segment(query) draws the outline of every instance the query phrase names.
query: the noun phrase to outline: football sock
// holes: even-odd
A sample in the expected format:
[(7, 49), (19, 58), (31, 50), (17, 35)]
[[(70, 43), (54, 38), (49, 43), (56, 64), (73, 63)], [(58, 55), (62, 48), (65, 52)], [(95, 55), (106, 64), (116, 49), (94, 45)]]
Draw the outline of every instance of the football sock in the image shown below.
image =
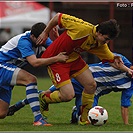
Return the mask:
[(82, 95), (76, 95), (75, 100), (75, 105), (76, 105), (78, 117), (79, 116), (81, 115), (81, 111), (82, 99), (81, 101)]
[(29, 104), (27, 99), (24, 99), (20, 101), (15, 104), (15, 106), (18, 108), (16, 109), (21, 109), (22, 108), (26, 105)]
[(31, 108), (35, 119), (35, 122), (39, 120), (41, 117), (42, 119), (42, 116), (40, 110), (39, 97), (37, 87), (37, 83), (30, 83), (32, 84), (28, 84), (26, 87), (26, 97)]
[(49, 103), (57, 103), (61, 102), (61, 98), (60, 100), (58, 93), (60, 92), (58, 91), (54, 91), (54, 92), (47, 94), (44, 95), (43, 100), (44, 98), (46, 102)]
[(87, 94), (83, 92), (82, 93), (82, 104), (81, 117), (81, 121), (83, 122), (88, 120), (87, 116), (88, 114), (89, 109), (90, 111), (90, 107), (91, 109), (94, 101), (94, 94)]
[[(27, 98), (22, 100), (21, 100), (15, 104), (18, 109), (20, 109), (26, 105), (29, 104)], [(41, 91), (43, 90), (39, 91), (37, 92), (39, 93), (43, 92)]]
[(20, 101), (15, 104), (15, 106), (18, 108), (16, 109), (20, 109), (25, 106), (25, 102), (24, 104), (23, 100)]

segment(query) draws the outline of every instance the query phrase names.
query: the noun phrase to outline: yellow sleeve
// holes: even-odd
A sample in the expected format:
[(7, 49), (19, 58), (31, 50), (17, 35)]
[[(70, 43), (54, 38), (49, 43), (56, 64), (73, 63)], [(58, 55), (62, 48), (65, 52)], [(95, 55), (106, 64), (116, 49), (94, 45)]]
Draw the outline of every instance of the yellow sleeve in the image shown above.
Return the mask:
[(95, 27), (95, 26), (87, 22), (82, 20), (83, 19), (76, 18), (76, 17), (65, 14), (62, 14), (61, 18), (60, 19), (61, 26), (66, 29), (67, 29), (67, 34), (73, 39), (71, 40), (76, 40), (87, 36), (93, 33), (93, 31)]
[(90, 49), (88, 52), (93, 54), (97, 56), (102, 62), (114, 62), (114, 54), (109, 50), (111, 49), (109, 49), (107, 44), (103, 44), (105, 45), (102, 45), (96, 48)]

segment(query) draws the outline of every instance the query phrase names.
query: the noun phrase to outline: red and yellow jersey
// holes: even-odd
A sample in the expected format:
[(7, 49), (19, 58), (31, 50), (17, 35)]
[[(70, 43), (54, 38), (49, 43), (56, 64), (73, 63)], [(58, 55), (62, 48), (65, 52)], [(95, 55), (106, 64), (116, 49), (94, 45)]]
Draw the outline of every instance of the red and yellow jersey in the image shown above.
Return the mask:
[(65, 14), (60, 14), (59, 20), (58, 21), (58, 25), (62, 28), (68, 29), (67, 30), (67, 34), (72, 38), (70, 39), (75, 40), (80, 39), (87, 36), (91, 36), (91, 35), (93, 36), (95, 32), (96, 28), (95, 26), (87, 22), (82, 20), (83, 19), (76, 18), (76, 17)]
[(58, 22), (58, 24), (61, 28), (65, 28), (67, 30), (59, 36), (46, 50), (41, 57), (46, 58), (57, 55), (59, 53), (64, 51), (68, 53), (66, 54), (69, 55), (69, 60), (68, 58), (67, 62), (71, 62), (75, 60), (80, 57), (81, 52), (86, 51), (96, 55), (97, 56), (103, 61), (110, 61), (112, 62), (114, 58), (114, 54), (110, 51), (107, 44), (101, 45), (100, 42), (98, 42), (95, 40), (96, 26), (89, 23), (73, 16), (72, 16), (65, 14), (60, 14)]

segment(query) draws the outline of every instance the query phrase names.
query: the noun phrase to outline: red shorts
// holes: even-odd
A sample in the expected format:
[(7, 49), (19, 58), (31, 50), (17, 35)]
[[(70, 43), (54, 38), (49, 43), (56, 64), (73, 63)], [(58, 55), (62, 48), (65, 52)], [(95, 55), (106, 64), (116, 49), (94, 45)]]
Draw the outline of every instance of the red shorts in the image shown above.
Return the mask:
[(56, 87), (57, 88), (59, 88), (67, 84), (71, 83), (71, 82), (70, 78), (75, 77), (83, 72), (87, 69), (88, 69), (88, 65), (85, 62), (80, 56), (78, 59), (72, 62), (66, 63), (56, 63), (49, 66), (48, 67), (48, 72), (51, 79), (53, 83)]

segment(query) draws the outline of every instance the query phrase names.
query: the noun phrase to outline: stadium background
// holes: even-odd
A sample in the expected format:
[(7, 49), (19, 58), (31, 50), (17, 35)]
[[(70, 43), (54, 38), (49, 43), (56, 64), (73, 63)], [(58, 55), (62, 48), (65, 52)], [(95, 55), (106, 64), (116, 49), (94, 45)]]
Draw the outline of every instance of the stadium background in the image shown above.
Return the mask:
[[(125, 7), (121, 4), (132, 4), (128, 2), (104, 2), (37, 2), (47, 7), (52, 11), (65, 13), (76, 16), (96, 25), (97, 24), (103, 21), (114, 18), (117, 20), (120, 25), (121, 32), (120, 33), (119, 37), (109, 43), (109, 48), (110, 46), (111, 51), (120, 53), (124, 55), (132, 62), (132, 46), (133, 42), (132, 35), (132, 26), (133, 28), (132, 21), (132, 15), (133, 17), (132, 11), (132, 7)], [(24, 69), (27, 69), (32, 73), (38, 76), (42, 77), (47, 75), (46, 66), (45, 68), (43, 67), (37, 68), (35, 69), (30, 66), (29, 66)], [(83, 59), (88, 63), (92, 63), (99, 62), (99, 60), (96, 56), (86, 53), (88, 52), (83, 52), (82, 55)], [(120, 5), (122, 6), (118, 6), (118, 4)], [(59, 31), (60, 33), (63, 31)], [(51, 18), (51, 17), (52, 16), (48, 17)], [(44, 17), (46, 16), (41, 16)]]

